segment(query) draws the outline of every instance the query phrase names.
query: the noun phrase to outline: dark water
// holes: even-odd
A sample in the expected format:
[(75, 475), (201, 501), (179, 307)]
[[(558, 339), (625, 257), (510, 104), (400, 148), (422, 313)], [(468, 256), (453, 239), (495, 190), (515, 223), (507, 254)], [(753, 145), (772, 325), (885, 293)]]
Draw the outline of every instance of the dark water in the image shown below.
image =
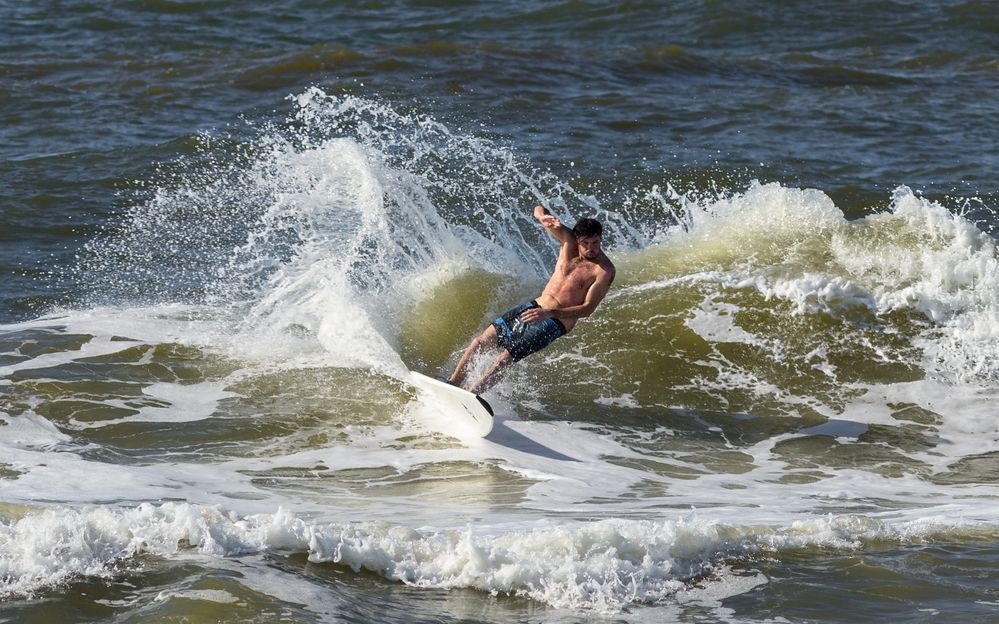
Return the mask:
[[(992, 236), (999, 224), (999, 12), (994, 2), (408, 2), (137, 1), (0, 3), (0, 440), (0, 621), (484, 621), (981, 622), (997, 617), (995, 397), (999, 382), (999, 259)], [(519, 210), (543, 199), (564, 215), (603, 217), (620, 278), (600, 313), (543, 356), (525, 362), (498, 393), (501, 417), (496, 433), (479, 446), (411, 426), (414, 398), (398, 370), (441, 371), (489, 315), (534, 292), (554, 251)]]

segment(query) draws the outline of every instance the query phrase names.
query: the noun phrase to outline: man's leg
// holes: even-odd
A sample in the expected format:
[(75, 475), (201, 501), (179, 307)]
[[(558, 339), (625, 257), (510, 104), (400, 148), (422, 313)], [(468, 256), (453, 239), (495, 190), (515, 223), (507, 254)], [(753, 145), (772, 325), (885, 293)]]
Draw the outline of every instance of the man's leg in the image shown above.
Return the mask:
[(513, 359), (508, 350), (503, 349), (501, 353), (491, 365), (481, 378), (470, 388), (470, 391), (476, 394), (482, 394), (499, 382), (509, 366), (513, 363)]
[(482, 333), (472, 340), (462, 355), (448, 381), (450, 384), (462, 387), (466, 379), (467, 373), (467, 368), (472, 356), (476, 355), (497, 345), (498, 339), (494, 325), (489, 325)]

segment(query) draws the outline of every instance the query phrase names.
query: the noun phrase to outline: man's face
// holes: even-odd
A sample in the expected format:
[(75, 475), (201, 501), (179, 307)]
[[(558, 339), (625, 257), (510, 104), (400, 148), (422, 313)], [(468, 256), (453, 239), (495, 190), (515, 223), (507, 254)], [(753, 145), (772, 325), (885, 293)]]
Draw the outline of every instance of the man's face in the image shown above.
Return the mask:
[(601, 250), (601, 236), (598, 235), (594, 236), (577, 238), (577, 242), (579, 250), (579, 254), (585, 259), (591, 261), (595, 260), (599, 257)]

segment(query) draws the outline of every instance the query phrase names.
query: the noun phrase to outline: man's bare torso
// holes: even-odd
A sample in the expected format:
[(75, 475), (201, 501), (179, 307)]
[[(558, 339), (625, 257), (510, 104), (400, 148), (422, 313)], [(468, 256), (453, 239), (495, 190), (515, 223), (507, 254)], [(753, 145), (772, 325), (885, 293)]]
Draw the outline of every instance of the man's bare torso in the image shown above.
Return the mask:
[[(560, 308), (582, 304), (590, 288), (601, 274), (614, 270), (607, 257), (601, 252), (595, 260), (588, 260), (579, 255), (577, 245), (564, 245), (554, 270), (542, 293), (536, 300), (543, 309)], [(568, 331), (574, 327), (578, 319), (574, 318), (560, 319)]]
[[(578, 319), (590, 316), (608, 292), (616, 272), (613, 264), (601, 249), (602, 227), (597, 220), (589, 218), (580, 219), (570, 231), (542, 205), (534, 207), (533, 216), (560, 245), (558, 259), (554, 270), (542, 293), (536, 299), (538, 306), (521, 306), (500, 317), (471, 342), (460, 358), (449, 380), (453, 385), (463, 386), (472, 357), (486, 349), (502, 346), (503, 350), (483, 376), (467, 389), (478, 394), (493, 386), (501, 377), (505, 368), (514, 362), (540, 350), (562, 335), (550, 325), (535, 326), (531, 332), (525, 328), (532, 323), (545, 323), (552, 319), (563, 324), (566, 331), (571, 331)], [(524, 329), (515, 335), (506, 327), (507, 322), (522, 322)]]

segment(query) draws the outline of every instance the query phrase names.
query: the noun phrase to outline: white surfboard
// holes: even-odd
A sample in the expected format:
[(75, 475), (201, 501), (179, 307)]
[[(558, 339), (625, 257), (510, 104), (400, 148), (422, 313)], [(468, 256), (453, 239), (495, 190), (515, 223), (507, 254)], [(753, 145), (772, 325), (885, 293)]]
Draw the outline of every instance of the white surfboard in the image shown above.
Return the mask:
[(493, 412), (491, 407), (484, 399), (473, 393), (439, 380), (411, 371), (410, 376), (411, 383), (421, 390), (425, 392), (447, 412), (443, 415), (448, 419), (460, 419), (457, 425), (472, 434), (482, 437), (486, 436), (491, 430), (493, 426)]

